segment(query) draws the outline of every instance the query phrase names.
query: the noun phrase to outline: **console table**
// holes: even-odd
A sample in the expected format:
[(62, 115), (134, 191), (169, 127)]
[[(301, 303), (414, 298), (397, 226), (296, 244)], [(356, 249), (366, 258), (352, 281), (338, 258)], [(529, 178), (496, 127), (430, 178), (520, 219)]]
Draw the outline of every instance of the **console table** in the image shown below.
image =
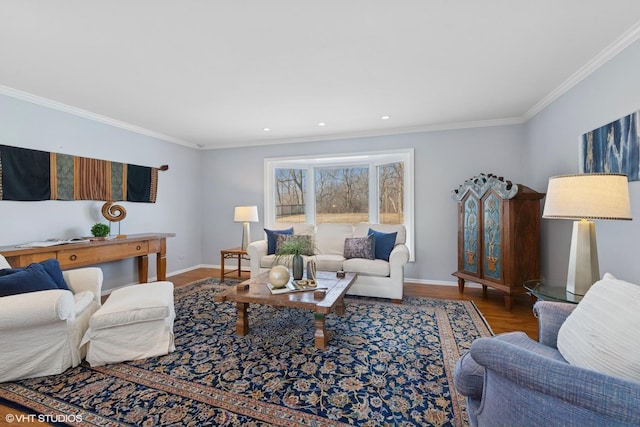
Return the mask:
[(132, 234), (125, 237), (108, 240), (93, 240), (89, 242), (65, 244), (45, 247), (24, 248), (13, 245), (0, 247), (0, 252), (6, 259), (12, 267), (23, 267), (31, 263), (43, 261), (47, 259), (54, 258), (58, 260), (63, 270), (136, 257), (138, 266), (139, 283), (146, 283), (148, 279), (148, 254), (157, 253), (157, 281), (166, 280), (166, 237), (175, 237), (175, 233), (152, 233), (150, 234)]

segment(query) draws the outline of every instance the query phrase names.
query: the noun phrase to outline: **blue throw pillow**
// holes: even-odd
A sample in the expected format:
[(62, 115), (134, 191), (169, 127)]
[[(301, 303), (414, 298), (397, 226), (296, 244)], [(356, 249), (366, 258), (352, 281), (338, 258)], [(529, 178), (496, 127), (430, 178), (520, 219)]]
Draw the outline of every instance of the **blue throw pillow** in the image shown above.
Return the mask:
[(288, 229), (278, 230), (270, 230), (265, 228), (264, 230), (267, 236), (267, 255), (275, 254), (276, 250), (277, 242), (277, 234), (288, 235), (293, 235), (294, 230), (292, 226)]
[(394, 248), (397, 235), (397, 232), (389, 233), (384, 233), (374, 230), (370, 228), (367, 235), (372, 235), (374, 238), (375, 254), (375, 258), (384, 260), (389, 261), (390, 254)]
[(70, 290), (65, 280), (64, 279), (60, 265), (57, 259), (52, 258), (39, 263), (44, 267), (45, 270), (55, 282), (59, 289)]
[[(30, 265), (41, 265), (44, 269), (44, 270), (51, 278), (59, 289), (70, 290), (63, 276), (61, 268), (57, 259), (52, 258), (46, 260), (39, 263), (34, 263)], [(0, 277), (19, 272), (24, 270), (29, 267), (21, 267), (19, 268), (12, 268), (0, 269)]]
[(54, 281), (41, 264), (34, 263), (23, 269), (7, 274), (6, 270), (15, 270), (13, 269), (5, 269), (0, 271), (4, 272), (4, 275), (0, 276), (0, 297), (44, 290), (59, 289)]

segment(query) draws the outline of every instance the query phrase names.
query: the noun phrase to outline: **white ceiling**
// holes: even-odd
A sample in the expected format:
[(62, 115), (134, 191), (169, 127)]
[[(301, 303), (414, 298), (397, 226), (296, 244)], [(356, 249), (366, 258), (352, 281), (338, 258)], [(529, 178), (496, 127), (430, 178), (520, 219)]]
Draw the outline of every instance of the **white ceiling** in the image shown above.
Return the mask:
[(328, 0), (318, 1), (296, 0), (59, 0), (0, 0), (0, 93), (26, 99), (178, 143), (201, 148), (216, 148), (385, 134), (524, 121), (640, 36), (640, 0)]

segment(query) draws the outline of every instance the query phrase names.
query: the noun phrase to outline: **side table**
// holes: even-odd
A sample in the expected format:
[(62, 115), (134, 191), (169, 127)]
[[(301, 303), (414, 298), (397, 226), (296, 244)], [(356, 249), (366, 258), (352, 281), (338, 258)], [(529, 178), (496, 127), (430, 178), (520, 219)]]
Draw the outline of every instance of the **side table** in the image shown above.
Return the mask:
[(577, 304), (582, 300), (583, 296), (574, 294), (566, 290), (566, 283), (561, 281), (551, 281), (539, 279), (534, 280), (528, 280), (523, 285), (529, 294), (534, 298), (545, 301), (556, 301)]
[[(221, 250), (221, 265), (220, 282), (224, 284), (225, 276), (234, 272), (237, 271), (238, 278), (241, 278), (241, 262), (243, 259), (248, 260), (250, 259), (247, 254), (247, 251), (242, 249), (238, 247), (239, 248), (225, 249)], [(228, 272), (225, 272), (225, 259), (237, 259), (237, 270), (232, 270)]]

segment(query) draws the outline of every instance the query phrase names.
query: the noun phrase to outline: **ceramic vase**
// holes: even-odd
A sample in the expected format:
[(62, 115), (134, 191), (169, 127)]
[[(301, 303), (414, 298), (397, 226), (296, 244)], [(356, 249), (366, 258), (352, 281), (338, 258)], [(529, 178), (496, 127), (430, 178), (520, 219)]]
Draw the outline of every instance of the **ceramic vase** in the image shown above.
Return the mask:
[(293, 256), (292, 263), (293, 279), (296, 280), (301, 280), (303, 276), (303, 272), (304, 268), (303, 257), (298, 254)]

